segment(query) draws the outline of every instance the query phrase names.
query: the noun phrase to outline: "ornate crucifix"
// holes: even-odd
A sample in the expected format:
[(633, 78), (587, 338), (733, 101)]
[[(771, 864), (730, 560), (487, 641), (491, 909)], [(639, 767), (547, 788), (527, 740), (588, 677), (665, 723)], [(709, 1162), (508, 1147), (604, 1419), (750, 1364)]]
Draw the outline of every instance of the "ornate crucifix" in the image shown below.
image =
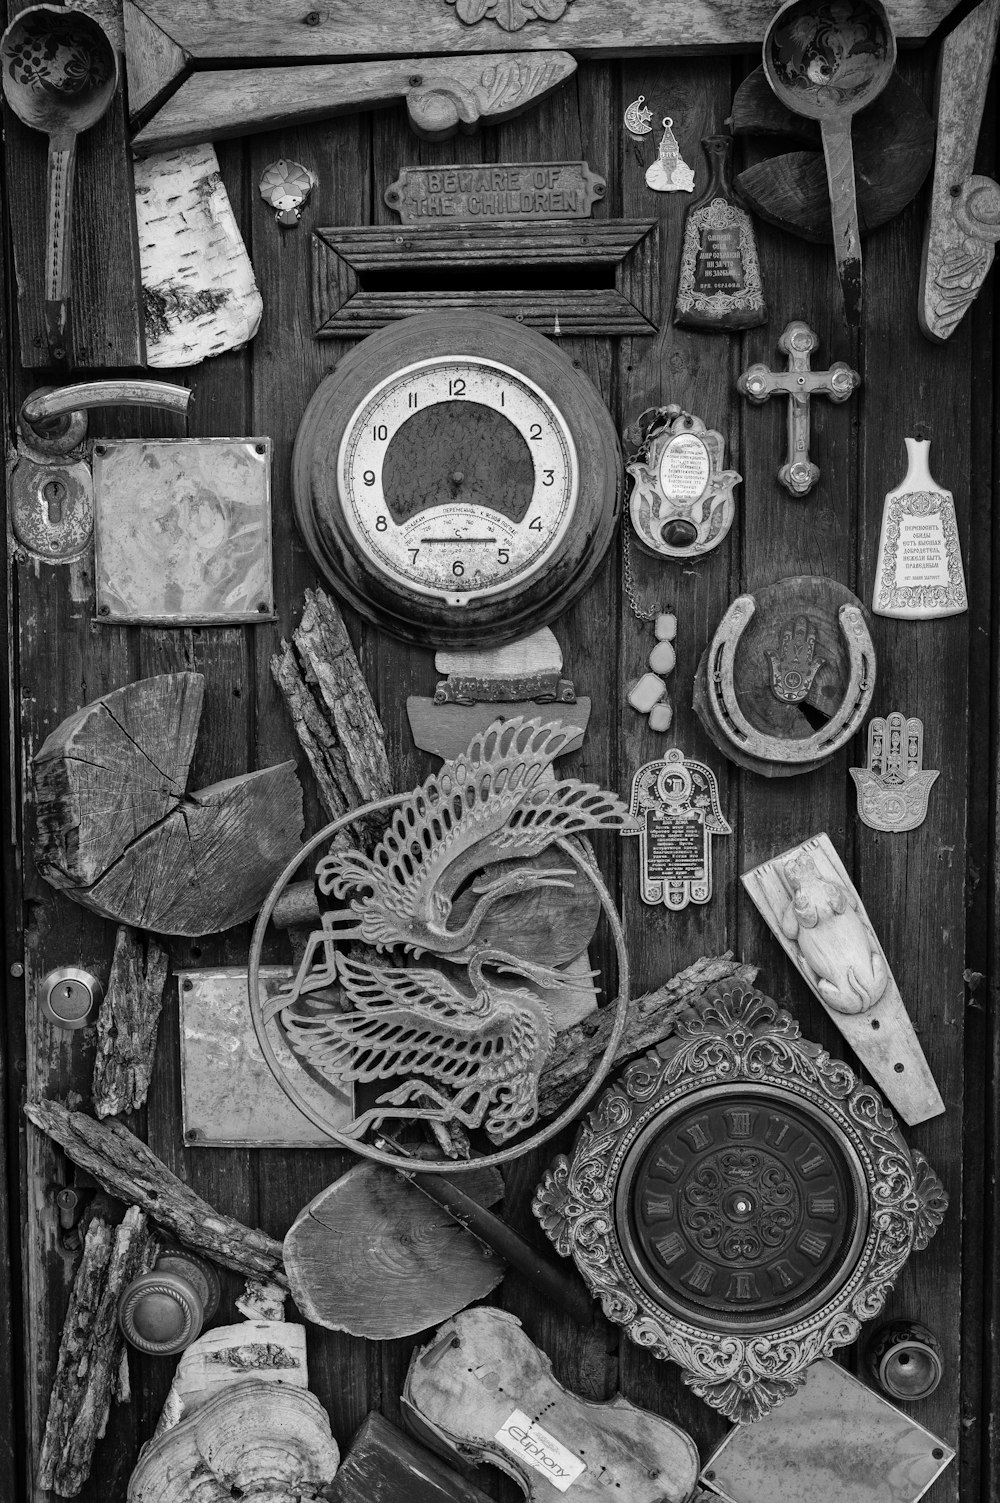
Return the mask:
[(738, 389), (753, 402), (761, 404), (777, 393), (788, 396), (788, 457), (777, 473), (780, 483), (796, 498), (805, 497), (818, 481), (820, 472), (809, 456), (810, 418), (810, 397), (820, 394), (839, 404), (846, 401), (862, 382), (859, 374), (842, 361), (835, 362), (827, 371), (815, 372), (810, 371), (810, 355), (819, 345), (818, 336), (802, 321), (796, 320), (787, 325), (777, 344), (788, 357), (788, 370), (783, 373), (775, 373), (762, 363), (751, 365), (737, 380)]

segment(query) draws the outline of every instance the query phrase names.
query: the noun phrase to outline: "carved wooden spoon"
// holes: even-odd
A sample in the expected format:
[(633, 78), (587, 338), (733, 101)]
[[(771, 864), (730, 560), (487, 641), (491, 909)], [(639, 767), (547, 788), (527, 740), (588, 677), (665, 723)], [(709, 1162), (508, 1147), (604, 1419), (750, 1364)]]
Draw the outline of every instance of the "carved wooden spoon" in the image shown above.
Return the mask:
[(895, 67), (896, 43), (885, 8), (878, 0), (853, 0), (836, 6), (819, 0), (788, 0), (771, 21), (763, 43), (763, 67), (775, 96), (791, 110), (820, 123), (830, 196), (835, 251), (847, 325), (860, 324), (862, 300), (861, 257), (851, 131), (853, 115), (873, 102), (887, 84)]
[(117, 54), (104, 30), (90, 15), (61, 6), (42, 4), (26, 9), (9, 24), (0, 41), (3, 93), (21, 122), (49, 136), (45, 286), (46, 325), (50, 353), (54, 361), (66, 361), (69, 326), (69, 251), (77, 134), (92, 127), (105, 114), (114, 96), (118, 77)]

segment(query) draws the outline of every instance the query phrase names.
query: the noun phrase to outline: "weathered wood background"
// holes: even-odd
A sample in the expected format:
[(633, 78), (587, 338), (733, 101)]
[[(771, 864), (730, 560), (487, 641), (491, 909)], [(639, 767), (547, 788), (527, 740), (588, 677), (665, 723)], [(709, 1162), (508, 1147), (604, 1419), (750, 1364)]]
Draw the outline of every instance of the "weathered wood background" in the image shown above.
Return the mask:
[[(115, 931), (39, 881), (30, 860), (33, 816), (23, 769), (48, 732), (75, 707), (132, 679), (178, 668), (204, 672), (208, 687), (193, 787), (300, 754), (267, 662), (317, 575), (293, 527), (288, 475), (292, 441), (306, 402), (348, 346), (312, 338), (310, 227), (395, 223), (381, 196), (405, 163), (585, 158), (609, 183), (595, 217), (659, 218), (663, 317), (659, 337), (561, 340), (602, 391), (621, 429), (649, 406), (675, 399), (727, 435), (729, 463), (742, 473), (737, 522), (726, 545), (690, 570), (635, 557), (641, 598), (676, 609), (679, 619), (675, 730), (666, 743), (624, 704), (625, 683), (643, 669), (653, 634), (633, 619), (623, 599), (618, 543), (585, 598), (556, 625), (570, 676), (595, 702), (588, 738), (571, 769), (626, 793), (635, 768), (673, 742), (716, 768), (734, 836), (716, 843), (717, 893), (711, 905), (668, 918), (638, 902), (635, 844), (600, 841), (598, 854), (625, 916), (637, 991), (651, 987), (694, 959), (729, 948), (761, 965), (761, 984), (799, 1017), (804, 1032), (840, 1055), (844, 1047), (740, 889), (738, 873), (823, 829), (845, 858), (880, 935), (946, 1101), (948, 1115), (907, 1132), (946, 1180), (952, 1209), (928, 1252), (912, 1258), (888, 1310), (925, 1320), (944, 1346), (946, 1378), (935, 1396), (910, 1411), (960, 1449), (960, 1458), (931, 1491), (932, 1503), (995, 1497), (988, 1418), (996, 1349), (989, 1334), (994, 1278), (988, 1208), (996, 1127), (991, 1098), (990, 964), (993, 954), (996, 709), (992, 499), (995, 470), (994, 296), (991, 284), (947, 347), (933, 347), (918, 334), (915, 315), (926, 193), (865, 245), (866, 314), (860, 343), (852, 349), (841, 328), (832, 252), (757, 226), (771, 320), (743, 337), (680, 332), (669, 322), (687, 195), (654, 195), (643, 181), (654, 147), (634, 145), (621, 128), (623, 107), (640, 93), (673, 119), (684, 157), (705, 181), (699, 138), (722, 127), (736, 85), (757, 62), (752, 56), (584, 62), (566, 89), (518, 121), (449, 143), (426, 146), (409, 134), (403, 108), (222, 145), (221, 167), (264, 294), (264, 319), (253, 345), (189, 373), (197, 398), (187, 433), (274, 438), (274, 534), (279, 625), (176, 631), (95, 624), (90, 569), (13, 561), (9, 574), (14, 770), (5, 835), (7, 1004), (3, 1027), (7, 1197), (0, 1195), (0, 1233), (13, 1276), (0, 1282), (0, 1496), (41, 1500), (31, 1482), (74, 1261), (60, 1243), (53, 1191), (73, 1171), (19, 1113), (23, 1095), (89, 1095), (93, 1034), (56, 1032), (41, 1021), (33, 998), (37, 979), (53, 965), (77, 962), (107, 973)], [(847, 766), (863, 760), (860, 744), (811, 777), (769, 781), (736, 772), (706, 740), (690, 707), (694, 666), (731, 598), (791, 573), (829, 574), (870, 600), (884, 492), (904, 474), (903, 436), (919, 428), (933, 438), (932, 471), (955, 492), (970, 587), (970, 614), (927, 625), (875, 620), (879, 675), (873, 713), (898, 708), (925, 720), (925, 765), (941, 770), (925, 825), (908, 836), (883, 836), (859, 826)], [(131, 1125), (209, 1202), (281, 1238), (305, 1203), (348, 1166), (345, 1153), (188, 1149), (182, 1140), (176, 993), (168, 990), (150, 1099)], [(553, 1358), (559, 1379), (590, 1397), (624, 1393), (689, 1428), (705, 1454), (725, 1425), (683, 1388), (677, 1372), (625, 1342), (614, 1352), (546, 1308), (511, 1274), (498, 1295)], [(819, 367), (845, 357), (862, 371), (864, 388), (846, 407), (813, 404), (813, 448), (823, 479), (807, 502), (792, 502), (774, 479), (785, 448), (785, 403), (751, 409), (734, 391), (735, 376), (751, 361), (777, 362), (776, 339), (790, 318), (804, 318), (820, 335)], [(345, 1443), (373, 1407), (395, 1422), (411, 1342), (374, 1344), (309, 1328), (310, 1381)], [(433, 658), (348, 619), (386, 728), (390, 759), (400, 789), (421, 780), (432, 764), (410, 744), (405, 695), (433, 691)], [(135, 1400), (114, 1412), (84, 1502), (123, 1503), (128, 1476), (164, 1402), (174, 1363), (131, 1356)], [(282, 233), (255, 191), (263, 167), (281, 156), (309, 165), (319, 182), (299, 229)], [(168, 942), (174, 968), (244, 962), (249, 933), (239, 929), (217, 939)], [(507, 1216), (539, 1241), (528, 1206), (543, 1160), (521, 1159), (507, 1175)], [(182, 434), (176, 420), (106, 412), (92, 416), (94, 435)], [(903, 75), (932, 103), (933, 52), (905, 54)], [(5, 357), (13, 406), (40, 380), (16, 364), (17, 337), (8, 334)], [(12, 152), (6, 161), (19, 213), (33, 210)], [(996, 112), (989, 112), (977, 170), (992, 171)], [(99, 204), (79, 204), (79, 218), (113, 235)], [(307, 766), (302, 766), (311, 829), (321, 822)], [(231, 1318), (236, 1281), (227, 1277), (220, 1319)], [(487, 1485), (508, 1500), (516, 1491), (494, 1473)]]

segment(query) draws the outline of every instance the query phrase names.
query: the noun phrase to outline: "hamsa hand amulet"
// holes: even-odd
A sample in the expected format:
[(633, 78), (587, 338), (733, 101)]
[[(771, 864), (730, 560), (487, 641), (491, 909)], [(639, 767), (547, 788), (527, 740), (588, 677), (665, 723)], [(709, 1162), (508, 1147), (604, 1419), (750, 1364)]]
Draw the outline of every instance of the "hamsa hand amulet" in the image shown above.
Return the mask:
[(938, 770), (923, 770), (923, 725), (921, 720), (896, 711), (885, 717), (874, 717), (869, 724), (867, 767), (849, 769), (857, 788), (859, 818), (871, 828), (898, 834), (919, 827), (926, 817), (930, 790), (939, 775)]
[(670, 748), (662, 759), (645, 764), (633, 777), (630, 813), (641, 825), (638, 835), (640, 844), (640, 896), (645, 903), (679, 911), (692, 902), (702, 904), (710, 900), (713, 888), (711, 836), (732, 834), (732, 830), (722, 814), (716, 777), (708, 765), (686, 758), (679, 748)]

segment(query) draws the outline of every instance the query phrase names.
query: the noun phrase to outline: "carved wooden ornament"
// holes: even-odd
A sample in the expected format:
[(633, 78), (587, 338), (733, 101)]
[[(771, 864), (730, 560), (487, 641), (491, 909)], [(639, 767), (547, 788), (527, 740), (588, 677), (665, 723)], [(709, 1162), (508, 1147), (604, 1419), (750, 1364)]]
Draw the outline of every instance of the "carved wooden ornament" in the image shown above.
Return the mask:
[(732, 834), (732, 830), (722, 814), (716, 776), (706, 764), (686, 758), (678, 748), (670, 748), (661, 760), (650, 762), (639, 769), (633, 777), (630, 814), (642, 822), (638, 832), (640, 857), (640, 895), (645, 903), (679, 911), (692, 903), (707, 903), (713, 892), (711, 836)]
[(386, 203), (405, 224), (460, 222), (574, 219), (589, 217), (594, 202), (605, 198), (607, 180), (592, 172), (586, 162), (572, 161), (487, 164), (453, 164), (438, 166), (405, 166), (383, 195)]
[(737, 471), (725, 469), (725, 440), (720, 432), (708, 429), (703, 421), (673, 404), (644, 412), (629, 429), (625, 439), (639, 448), (625, 468), (633, 480), (629, 505), (631, 522), (640, 544), (663, 557), (694, 560), (715, 549), (728, 536), (735, 514), (734, 488), (743, 478)]
[(923, 770), (923, 722), (917, 717), (905, 717), (898, 710), (887, 717), (874, 717), (869, 724), (867, 767), (849, 769), (857, 788), (858, 814), (863, 823), (874, 829), (900, 833), (917, 828), (926, 818), (930, 790), (939, 775), (938, 770)]
[(759, 991), (737, 986), (710, 994), (695, 1021), (678, 1024), (678, 1035), (630, 1066), (586, 1117), (570, 1155), (558, 1157), (541, 1182), (532, 1207), (559, 1252), (572, 1258), (605, 1312), (638, 1345), (681, 1366), (685, 1382), (710, 1405), (740, 1424), (760, 1418), (800, 1386), (812, 1361), (856, 1340), (862, 1322), (877, 1315), (911, 1251), (925, 1247), (942, 1219), (948, 1197), (923, 1156), (908, 1149), (880, 1095), (817, 1045), (803, 1040), (792, 1017)]
[(875, 931), (848, 873), (826, 834), (820, 834), (742, 875), (745, 888), (811, 990), (905, 1122), (912, 1125), (943, 1113), (945, 1108)]

